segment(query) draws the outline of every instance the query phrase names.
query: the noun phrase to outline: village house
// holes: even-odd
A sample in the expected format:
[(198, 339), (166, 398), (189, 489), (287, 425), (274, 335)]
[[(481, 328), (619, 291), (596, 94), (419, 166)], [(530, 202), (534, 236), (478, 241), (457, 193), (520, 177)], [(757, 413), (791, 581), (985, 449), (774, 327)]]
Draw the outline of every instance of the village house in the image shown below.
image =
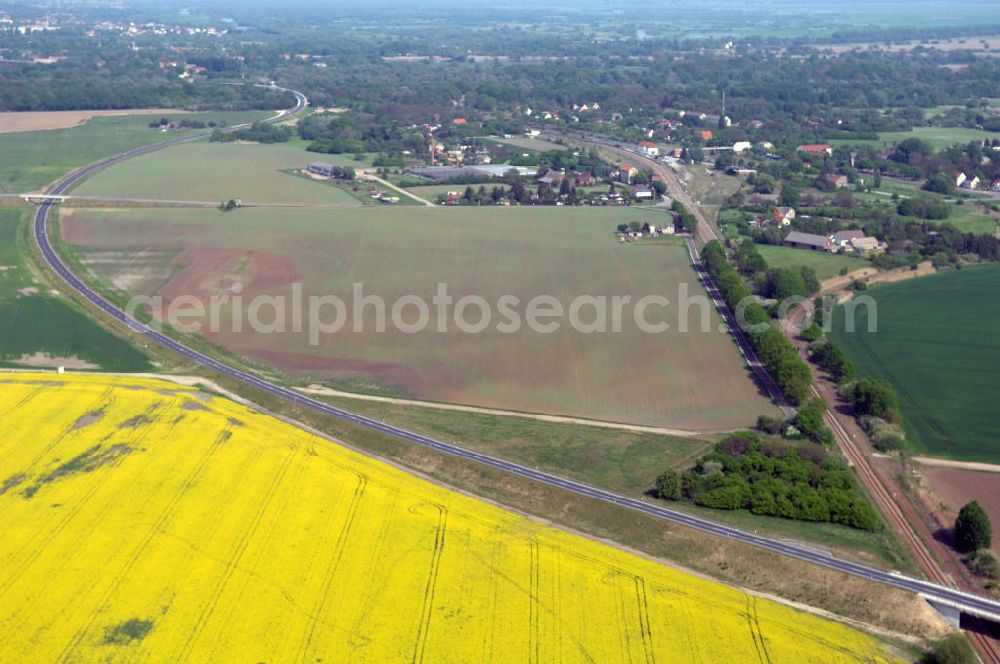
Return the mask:
[(846, 188), (848, 185), (848, 180), (847, 176), (840, 174), (826, 173), (821, 176), (821, 181), (825, 184), (834, 188)]
[(645, 140), (639, 142), (639, 153), (646, 157), (653, 158), (660, 156), (659, 146), (654, 142)]
[(851, 239), (846, 248), (855, 253), (867, 256), (877, 253), (881, 253), (885, 250), (886, 244), (879, 242), (875, 237), (869, 237), (864, 236)]
[(973, 175), (973, 177), (967, 179), (961, 184), (962, 188), (971, 190), (979, 188), (980, 184), (980, 177)]
[(807, 144), (798, 146), (797, 151), (813, 156), (831, 156), (833, 151), (831, 146), (827, 144)]
[(707, 141), (713, 139), (713, 132), (709, 130), (703, 130), (699, 132), (700, 138)]
[(771, 221), (776, 224), (784, 226), (790, 225), (791, 221), (795, 219), (795, 212), (794, 208), (788, 207), (776, 207), (772, 209), (772, 214)]
[(990, 191), (1000, 192), (1000, 177), (997, 177), (992, 183), (990, 187)]
[(863, 238), (865, 237), (864, 231), (858, 230), (842, 230), (834, 234), (831, 238), (834, 249), (847, 248), (852, 240)]
[(575, 186), (580, 187), (585, 187), (594, 186), (596, 182), (595, 178), (591, 173), (587, 172), (583, 172), (576, 175), (575, 182)]
[(750, 149), (752, 146), (751, 142), (747, 141), (739, 141), (734, 143), (732, 147), (732, 151), (737, 154), (741, 153)]
[(638, 168), (627, 164), (622, 164), (619, 168), (619, 181), (630, 185), (632, 181), (638, 173)]
[(960, 171), (955, 174), (955, 186), (960, 187), (966, 182), (967, 178), (966, 174)]
[(631, 194), (633, 198), (640, 199), (649, 199), (653, 198), (653, 192), (648, 186), (644, 185), (636, 185), (631, 188)]
[(796, 231), (792, 231), (783, 239), (783, 245), (788, 247), (818, 251), (829, 251), (832, 246), (832, 242), (830, 237)]

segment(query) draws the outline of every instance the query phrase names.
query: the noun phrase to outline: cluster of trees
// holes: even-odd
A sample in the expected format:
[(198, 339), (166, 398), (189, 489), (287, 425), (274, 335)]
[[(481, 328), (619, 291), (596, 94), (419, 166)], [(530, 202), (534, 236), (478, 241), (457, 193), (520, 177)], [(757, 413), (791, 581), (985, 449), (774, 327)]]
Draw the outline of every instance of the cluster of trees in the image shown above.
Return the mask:
[(744, 320), (750, 326), (767, 326), (764, 332), (752, 332), (748, 330), (746, 335), (758, 356), (790, 403), (800, 403), (806, 398), (811, 384), (811, 374), (808, 366), (802, 361), (793, 345), (771, 323), (771, 318), (765, 309), (755, 301), (748, 301), (752, 294), (734, 267), (730, 264), (720, 243), (714, 240), (705, 245), (701, 252), (702, 262), (731, 309), (735, 311), (742, 311)]
[(46, 53), (64, 58), (50, 64), (41, 65), (30, 62), (7, 62), (0, 69), (0, 86), (4, 91), (0, 98), (0, 111), (36, 111), (98, 109), (173, 108), (193, 110), (239, 110), (284, 108), (294, 106), (295, 100), (291, 94), (251, 85), (220, 85), (209, 79), (194, 81), (180, 80), (174, 68), (161, 69), (159, 59), (174, 59), (178, 56), (166, 44), (137, 51), (129, 50), (127, 38), (110, 36), (98, 40), (77, 37), (65, 26), (61, 31), (23, 37), (0, 31), (0, 53), (16, 53), (26, 51), (32, 55)]
[(826, 404), (822, 399), (814, 398), (799, 407), (795, 419), (795, 426), (802, 435), (815, 442), (827, 445), (832, 445), (834, 441), (834, 434), (824, 422), (823, 417), (827, 410)]
[[(813, 268), (805, 266), (792, 266), (787, 268), (772, 268), (767, 270), (761, 285), (761, 292), (765, 297), (774, 298), (781, 300), (792, 296), (806, 298), (818, 292), (820, 288), (820, 283)], [(753, 247), (753, 243), (746, 243)]]
[(754, 243), (743, 241), (735, 248), (733, 260), (739, 273), (748, 279), (753, 285), (753, 290), (768, 298), (784, 299), (790, 297), (809, 297), (820, 290), (820, 282), (814, 270), (806, 266), (794, 266), (786, 268), (770, 268)]
[[(499, 186), (495, 185), (488, 191), (485, 185), (480, 185), (477, 190), (471, 186), (467, 186), (458, 202), (463, 205), (495, 205), (500, 203), (506, 196), (504, 189)], [(439, 196), (439, 202), (443, 202), (449, 198), (443, 194)], [(524, 187), (520, 188), (523, 196)]]
[(347, 166), (332, 165), (330, 173), (330, 177), (334, 179), (347, 180), (354, 180), (356, 176), (356, 172), (353, 167)]
[(672, 206), (673, 211), (676, 213), (678, 221), (683, 229), (693, 235), (697, 232), (698, 219), (681, 203), (675, 200)]
[(213, 121), (206, 122), (199, 120), (185, 118), (178, 121), (174, 121), (166, 117), (162, 117), (157, 120), (155, 120), (148, 125), (151, 128), (159, 129), (173, 125), (179, 128), (190, 129), (203, 129), (207, 127), (216, 127), (217, 123)]
[(847, 395), (852, 404), (856, 417), (872, 417), (894, 423), (899, 423), (901, 418), (898, 407), (898, 398), (892, 386), (884, 381), (864, 377), (849, 388)]
[(829, 340), (822, 340), (810, 345), (810, 356), (815, 363), (824, 370), (838, 383), (842, 384), (854, 380), (856, 374), (854, 365), (846, 356), (838, 345)]
[(951, 194), (955, 188), (954, 173), (963, 172), (970, 177), (977, 175), (983, 180), (988, 181), (1000, 176), (1000, 165), (995, 161), (991, 142), (975, 141), (962, 144), (958, 143), (936, 152), (927, 142), (917, 138), (910, 138), (899, 143), (885, 159), (876, 158), (877, 166), (887, 173), (894, 173), (905, 177), (926, 179), (925, 189), (938, 193)]
[(290, 128), (263, 122), (255, 122), (249, 127), (229, 132), (224, 132), (219, 129), (214, 130), (210, 137), (210, 142), (223, 142), (246, 141), (261, 143), (273, 143), (286, 142), (291, 139), (294, 134)]
[(408, 130), (397, 123), (370, 114), (354, 113), (344, 113), (333, 115), (311, 115), (300, 120), (297, 126), (299, 137), (312, 142), (306, 147), (309, 151), (332, 154), (370, 152), (382, 152), (390, 154), (400, 154), (407, 150), (416, 155), (423, 155), (427, 153), (427, 137), (419, 130)]
[(682, 473), (673, 470), (665, 472), (657, 479), (656, 487), (660, 497), (673, 500), (685, 499), (698, 505), (719, 509), (746, 509), (753, 513), (799, 520), (836, 523), (855, 528), (874, 531), (882, 527), (877, 514), (858, 489), (849, 469), (820, 446), (812, 443), (795, 444), (780, 440), (764, 439), (755, 434), (745, 432), (732, 435), (718, 444), (691, 469)]
[(945, 201), (926, 196), (915, 196), (900, 200), (897, 206), (897, 212), (900, 216), (909, 217), (918, 217), (923, 219), (936, 220), (941, 220), (946, 219), (950, 216), (951, 210), (951, 206)]

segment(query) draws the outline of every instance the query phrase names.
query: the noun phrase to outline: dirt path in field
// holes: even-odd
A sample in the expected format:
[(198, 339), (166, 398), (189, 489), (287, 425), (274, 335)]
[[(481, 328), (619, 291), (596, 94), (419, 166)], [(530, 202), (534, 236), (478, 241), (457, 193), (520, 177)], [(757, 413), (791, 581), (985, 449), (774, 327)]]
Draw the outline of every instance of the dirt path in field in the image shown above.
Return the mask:
[(857, 279), (869, 285), (881, 283), (891, 283), (936, 273), (937, 271), (930, 261), (923, 261), (917, 265), (916, 269), (905, 267), (879, 272), (875, 267), (865, 267), (851, 272), (846, 275), (834, 277), (821, 282), (821, 289), (819, 294), (826, 294), (845, 289), (851, 285)]
[(991, 464), (979, 462), (965, 462), (939, 458), (915, 456), (912, 460), (922, 465), (927, 466), (940, 467), (983, 472), (1000, 473), (1000, 465)]
[(571, 417), (494, 409), (463, 405), (431, 402), (346, 392), (315, 385), (305, 388), (293, 388), (305, 394), (345, 398), (400, 405), (479, 414), (521, 418), (553, 423), (572, 424), (634, 432), (686, 437), (717, 433), (726, 433), (726, 431), (697, 431), (636, 425)]
[(368, 171), (362, 171), (358, 179), (369, 181), (374, 181), (403, 195), (420, 202), (425, 206), (436, 207), (434, 203), (420, 196), (409, 192), (405, 189), (401, 188), (382, 178)]
[[(353, 393), (335, 390), (326, 387), (313, 386), (306, 388), (293, 388), (305, 394), (336, 397), (460, 412), (521, 418), (553, 423), (573, 424), (633, 432), (684, 437), (728, 433), (728, 431), (695, 431), (679, 429), (645, 426), (561, 416), (492, 409), (454, 404), (437, 403)], [(126, 377), (139, 377), (165, 380), (189, 387), (204, 387), (245, 405), (254, 405), (244, 398), (201, 376), (178, 375), (151, 373), (120, 373), (87, 371), (86, 373), (99, 373), (103, 375), (118, 375)], [(15, 372), (28, 371), (19, 369), (0, 369), (0, 371)]]

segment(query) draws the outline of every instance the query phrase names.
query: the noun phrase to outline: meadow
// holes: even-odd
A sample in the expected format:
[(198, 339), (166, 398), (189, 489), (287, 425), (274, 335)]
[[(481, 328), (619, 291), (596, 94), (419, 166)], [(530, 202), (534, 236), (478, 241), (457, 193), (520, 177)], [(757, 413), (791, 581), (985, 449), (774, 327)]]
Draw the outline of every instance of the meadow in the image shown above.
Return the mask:
[(892, 146), (910, 138), (918, 138), (930, 144), (936, 151), (957, 144), (964, 144), (974, 141), (981, 141), (985, 139), (1000, 139), (1000, 133), (961, 127), (914, 127), (911, 131), (895, 132), (879, 132), (878, 139), (868, 140), (846, 139), (837, 139), (828, 141), (832, 145), (865, 145)]
[[(211, 143), (203, 141), (177, 146), (133, 159), (100, 172), (75, 188), (73, 193), (80, 195), (134, 198), (208, 201), (242, 199), (243, 204), (356, 205), (360, 202), (336, 183), (316, 180), (281, 171), (304, 169), (311, 161), (332, 161), (297, 147), (278, 144)], [(362, 195), (368, 196), (366, 185)]]
[[(950, 204), (950, 216), (942, 221), (930, 220), (929, 223), (944, 224), (951, 224), (961, 231), (979, 234), (992, 234), (996, 229), (1000, 216), (995, 216), (984, 205), (981, 199), (965, 194), (970, 197), (961, 199), (962, 205)], [(956, 201), (954, 197), (923, 191), (920, 186), (923, 183), (898, 179), (885, 178), (882, 186), (874, 193), (856, 193), (855, 197), (866, 202), (874, 202), (895, 208), (897, 203), (891, 199), (893, 194), (902, 197), (927, 196), (941, 200)], [(915, 221), (929, 221), (911, 217)]]
[(160, 380), (89, 375), (9, 374), (0, 378), (0, 453), (8, 473), (0, 485), (0, 510), (7, 525), (0, 543), (0, 659), (43, 661), (314, 661), (337, 662), (535, 661), (600, 662), (646, 661), (899, 662), (877, 639), (852, 627), (794, 609), (535, 522), (413, 476), (223, 398)]
[(872, 288), (864, 292), (877, 301), (877, 332), (868, 333), (866, 308), (859, 306), (855, 333), (844, 332), (845, 312), (842, 306), (835, 311), (832, 336), (853, 361), (860, 375), (888, 379), (898, 391), (906, 427), (914, 447), (925, 454), (962, 460), (1000, 463), (1000, 454), (993, 417), (1000, 394), (1000, 340), (995, 333), (1000, 325), (1000, 310), (995, 306), (997, 290), (1000, 286), (1000, 265), (990, 264)]
[[(38, 191), (72, 170), (101, 158), (143, 145), (154, 143), (192, 132), (172, 132), (168, 134), (152, 129), (147, 125), (155, 118), (148, 115), (126, 115), (110, 117), (94, 117), (82, 125), (61, 129), (0, 134), (0, 193), (15, 193)], [(274, 114), (266, 110), (265, 111), (185, 113), (182, 118), (190, 120), (213, 121), (228, 125), (261, 119)]]
[[(664, 212), (617, 208), (424, 208), (289, 210), (242, 209), (228, 214), (210, 210), (62, 210), (62, 235), (78, 261), (102, 282), (133, 294), (162, 294), (168, 303), (180, 295), (192, 295), (206, 302), (240, 282), (244, 304), (256, 295), (291, 296), (292, 282), (302, 282), (304, 296), (333, 294), (352, 304), (354, 283), (391, 305), (404, 295), (416, 295), (429, 304), (443, 282), (456, 303), (466, 295), (480, 295), (493, 310), (485, 330), (466, 335), (452, 322), (440, 333), (435, 317), (422, 333), (408, 333), (391, 324), (378, 334), (375, 307), (364, 308), (361, 331), (351, 324), (310, 344), (307, 330), (268, 334), (232, 330), (233, 307), (222, 306), (222, 329), (203, 338), (251, 362), (276, 369), (295, 382), (322, 382), (346, 389), (427, 400), (713, 432), (750, 425), (760, 413), (777, 413), (749, 377), (735, 346), (711, 305), (689, 307), (690, 332), (679, 333), (680, 306), (650, 306), (646, 319), (671, 326), (665, 333), (646, 333), (633, 323), (633, 309), (625, 309), (620, 333), (612, 330), (609, 304), (607, 332), (583, 333), (571, 329), (566, 318), (554, 333), (502, 332), (496, 326), (505, 320), (496, 305), (505, 294), (519, 298), (521, 315), (532, 298), (551, 294), (566, 310), (577, 296), (661, 295), (676, 303), (683, 287), (693, 297), (704, 293), (682, 245), (619, 243), (613, 232), (618, 224), (635, 220), (661, 222)], [(595, 321), (593, 306), (580, 310), (580, 321)], [(479, 322), (479, 308), (467, 309), (466, 321)], [(710, 319), (707, 329), (701, 329), (701, 310)], [(406, 321), (413, 322), (416, 312), (411, 306)]]
[(860, 257), (797, 249), (789, 247), (766, 245), (757, 245), (758, 250), (771, 268), (786, 268), (796, 266), (803, 266), (812, 268), (821, 281), (837, 276), (843, 270), (849, 272), (870, 266), (870, 262)]
[(144, 371), (152, 367), (144, 354), (116, 336), (64, 299), (57, 296), (31, 272), (25, 259), (28, 251), (28, 212), (16, 209), (0, 209), (0, 367), (64, 365), (70, 367), (96, 367), (119, 371)]

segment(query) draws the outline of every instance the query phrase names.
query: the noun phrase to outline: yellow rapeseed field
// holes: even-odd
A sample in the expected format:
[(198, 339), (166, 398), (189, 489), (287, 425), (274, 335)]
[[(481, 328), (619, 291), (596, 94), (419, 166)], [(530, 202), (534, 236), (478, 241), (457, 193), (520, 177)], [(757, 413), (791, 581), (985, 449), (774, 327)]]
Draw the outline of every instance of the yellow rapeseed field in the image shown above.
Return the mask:
[(894, 661), (875, 638), (851, 628), (788, 608), (529, 520), (414, 477), (233, 402), (165, 381), (104, 376), (0, 373), (0, 662), (123, 661), (184, 662), (535, 662), (786, 663)]

